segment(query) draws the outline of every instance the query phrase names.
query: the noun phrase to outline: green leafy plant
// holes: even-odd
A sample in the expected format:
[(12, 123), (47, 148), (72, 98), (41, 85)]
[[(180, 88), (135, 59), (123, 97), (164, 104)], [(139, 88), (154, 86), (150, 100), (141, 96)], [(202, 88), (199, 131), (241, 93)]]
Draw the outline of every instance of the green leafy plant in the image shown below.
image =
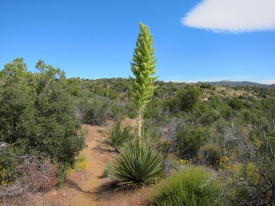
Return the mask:
[(136, 142), (132, 141), (127, 143), (121, 147), (118, 148), (119, 153), (114, 159), (110, 167), (109, 173), (114, 179), (119, 181), (123, 185), (131, 186), (136, 187), (151, 184), (156, 182), (160, 180), (164, 177), (165, 172), (165, 168), (163, 162), (162, 155), (156, 152), (149, 147), (144, 144), (140, 144)]

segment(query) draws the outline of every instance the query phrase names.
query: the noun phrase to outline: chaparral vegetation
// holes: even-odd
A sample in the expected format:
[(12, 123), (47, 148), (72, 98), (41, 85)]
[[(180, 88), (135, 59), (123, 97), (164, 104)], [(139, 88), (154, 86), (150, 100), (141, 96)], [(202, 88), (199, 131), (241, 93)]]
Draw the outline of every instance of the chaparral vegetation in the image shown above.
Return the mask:
[[(20, 201), (21, 197), (29, 193), (46, 192), (55, 186), (61, 188), (68, 173), (87, 169), (87, 162), (79, 154), (85, 147), (85, 132), (81, 127), (81, 123), (100, 126), (105, 124), (106, 120), (111, 119), (116, 123), (107, 131), (97, 130), (104, 133), (105, 139), (100, 143), (111, 148), (114, 155), (106, 167), (104, 174), (118, 187), (136, 189), (147, 187), (153, 190), (149, 205), (199, 205), (275, 205), (275, 87), (239, 86), (233, 87), (200, 82), (195, 84), (157, 81), (157, 76), (155, 51), (153, 37), (148, 26), (140, 23), (140, 30), (130, 67), (134, 76), (128, 79), (118, 78), (92, 80), (76, 78), (66, 78), (64, 71), (47, 64), (41, 59), (36, 65), (37, 72), (29, 72), (23, 58), (17, 58), (6, 64), (0, 72), (0, 203)], [(137, 128), (120, 124), (125, 117), (137, 120)]]

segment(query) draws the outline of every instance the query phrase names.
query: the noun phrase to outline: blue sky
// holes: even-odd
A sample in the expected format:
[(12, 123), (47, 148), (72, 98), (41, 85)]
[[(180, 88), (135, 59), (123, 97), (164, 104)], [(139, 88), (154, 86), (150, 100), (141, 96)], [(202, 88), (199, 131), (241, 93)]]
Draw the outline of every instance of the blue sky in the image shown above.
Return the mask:
[(67, 77), (76, 77), (91, 79), (119, 77), (126, 78), (132, 76), (130, 64), (139, 31), (139, 21), (148, 25), (154, 37), (157, 60), (157, 75), (159, 80), (191, 82), (228, 80), (237, 81), (251, 81), (270, 84), (275, 82), (275, 0), (269, 0), (175, 0), (171, 1), (157, 0), (128, 0), (78, 0), (0, 0), (0, 69), (17, 57), (23, 57), (30, 71), (35, 71), (35, 65), (40, 58), (46, 63), (64, 70)]

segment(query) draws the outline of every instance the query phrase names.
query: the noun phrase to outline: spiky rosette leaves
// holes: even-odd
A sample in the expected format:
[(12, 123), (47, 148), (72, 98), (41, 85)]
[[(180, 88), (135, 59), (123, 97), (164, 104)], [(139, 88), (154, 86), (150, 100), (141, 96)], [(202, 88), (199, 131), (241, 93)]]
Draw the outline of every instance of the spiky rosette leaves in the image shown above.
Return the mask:
[(156, 152), (151, 148), (147, 147), (144, 143), (139, 145), (137, 142), (128, 142), (119, 148), (119, 154), (116, 155), (111, 165), (109, 173), (113, 178), (119, 181), (122, 185), (133, 186), (139, 186), (151, 184), (156, 182), (160, 180), (164, 177), (165, 173), (165, 169), (162, 158), (161, 154)]

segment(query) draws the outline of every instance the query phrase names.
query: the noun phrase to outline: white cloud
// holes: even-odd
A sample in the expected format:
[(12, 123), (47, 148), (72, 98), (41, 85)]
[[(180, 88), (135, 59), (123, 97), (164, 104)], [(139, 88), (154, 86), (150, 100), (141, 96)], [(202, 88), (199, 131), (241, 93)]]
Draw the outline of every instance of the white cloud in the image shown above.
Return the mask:
[(256, 31), (271, 30), (275, 30), (275, 0), (204, 0), (188, 13), (186, 15), (182, 20), (182, 23), (187, 26), (212, 30), (216, 32), (231, 32), (235, 33), (244, 32)]

